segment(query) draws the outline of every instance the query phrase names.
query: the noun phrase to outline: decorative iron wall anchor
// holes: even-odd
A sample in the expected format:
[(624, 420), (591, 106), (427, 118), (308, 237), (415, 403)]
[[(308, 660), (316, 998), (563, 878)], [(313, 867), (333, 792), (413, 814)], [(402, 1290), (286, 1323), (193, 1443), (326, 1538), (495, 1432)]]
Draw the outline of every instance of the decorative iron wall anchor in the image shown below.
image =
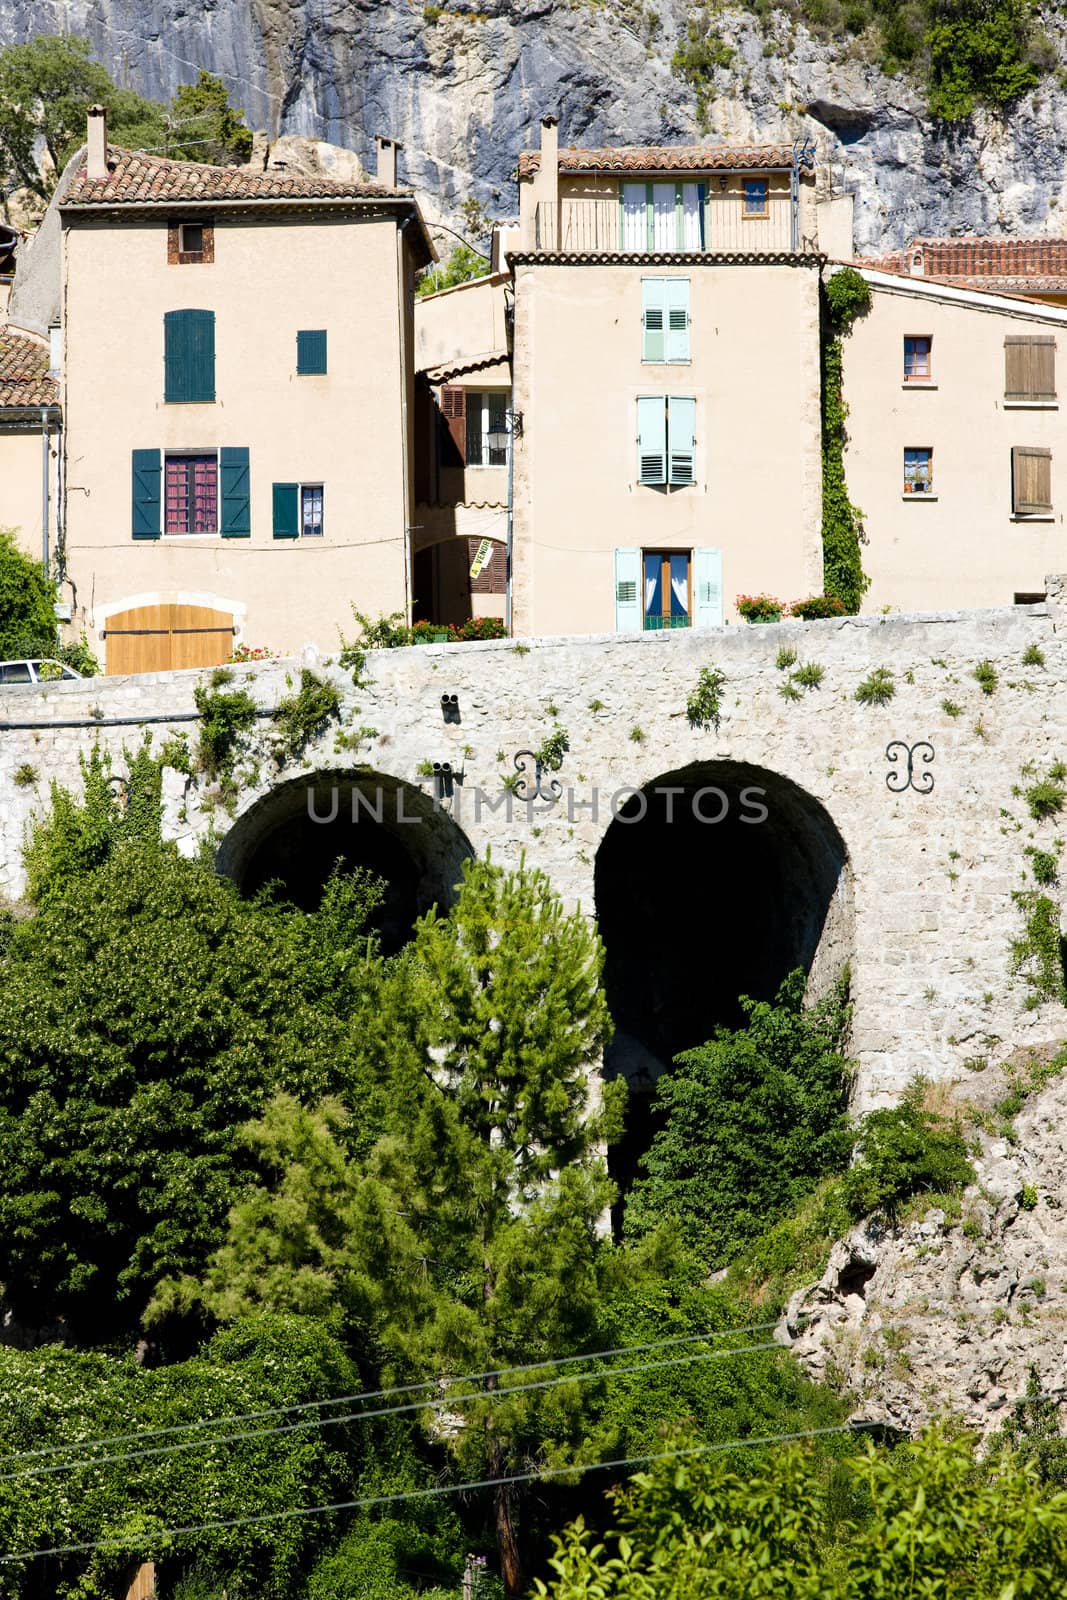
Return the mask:
[[(886, 759), (892, 764), (892, 769), (886, 776), (887, 787), (894, 793), (899, 793), (910, 787), (920, 794), (929, 794), (934, 786), (934, 776), (927, 768), (935, 758), (935, 752), (929, 741), (921, 740), (910, 746), (902, 741), (891, 741), (886, 748)], [(896, 765), (906, 758), (906, 769)]]
[[(539, 798), (550, 804), (560, 800), (562, 793), (562, 785), (557, 779), (549, 779), (546, 786), (544, 780), (545, 769), (544, 764), (533, 751), (525, 750), (517, 753), (514, 758), (515, 770), (521, 775), (521, 779), (514, 787), (514, 793), (521, 802), (528, 803)], [(534, 779), (532, 787), (528, 775), (528, 765), (531, 761), (534, 765)]]

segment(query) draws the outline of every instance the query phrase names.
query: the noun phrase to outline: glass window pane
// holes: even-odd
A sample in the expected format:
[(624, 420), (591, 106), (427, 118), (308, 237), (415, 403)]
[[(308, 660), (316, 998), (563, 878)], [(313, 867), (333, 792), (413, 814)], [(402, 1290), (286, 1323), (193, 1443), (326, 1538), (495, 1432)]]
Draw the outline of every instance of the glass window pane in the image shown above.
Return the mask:
[(643, 562), (644, 580), (643, 609), (646, 617), (652, 616), (659, 617), (662, 613), (662, 599), (661, 578), (662, 556), (657, 553), (645, 553)]
[(622, 249), (627, 252), (643, 252), (647, 250), (646, 187), (644, 183), (624, 183), (623, 188), (623, 232)]
[(507, 464), (507, 447), (492, 449), (489, 444), (488, 436), (491, 432), (506, 431), (506, 417), (508, 397), (506, 393), (499, 391), (486, 393), (485, 420), (485, 436), (483, 442), (483, 458), (490, 466), (503, 466)]
[(301, 525), (303, 536), (322, 537), (323, 529), (323, 506), (324, 494), (322, 485), (306, 485), (301, 488)]
[(696, 183), (684, 183), (683, 188), (683, 235), (682, 248), (687, 251), (698, 252), (704, 248), (703, 229), (703, 209), (701, 203), (700, 185)]
[(689, 616), (689, 557), (685, 552), (671, 554), (669, 558), (670, 593), (670, 613), (673, 618)]
[(468, 390), (466, 394), (466, 466), (484, 465), (483, 448), (483, 407), (484, 397), (482, 393)]
[(672, 252), (678, 250), (678, 238), (675, 184), (654, 184), (653, 189), (653, 248), (657, 251)]
[(759, 215), (767, 210), (767, 183), (765, 179), (746, 179), (744, 183), (744, 207), (746, 215)]

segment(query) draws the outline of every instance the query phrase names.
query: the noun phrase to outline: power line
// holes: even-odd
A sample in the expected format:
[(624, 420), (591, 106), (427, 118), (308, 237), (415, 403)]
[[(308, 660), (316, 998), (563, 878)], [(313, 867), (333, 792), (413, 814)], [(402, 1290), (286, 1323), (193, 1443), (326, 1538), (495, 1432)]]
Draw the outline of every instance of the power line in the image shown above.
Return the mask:
[(730, 1348), (623, 1367), (574, 1373), (518, 1385), (425, 1399), (403, 1404), (280, 1425), (275, 1427), (155, 1446), (130, 1452), (100, 1456), (86, 1455), (84, 1459), (28, 1466), (7, 1475), (8, 1482), (94, 1468), (124, 1464), (175, 1454), (317, 1430), (331, 1426), (408, 1414), (426, 1409), (445, 1409), (476, 1401), (498, 1401), (511, 1396), (556, 1388), (569, 1383), (575, 1384), (689, 1365), (733, 1356), (784, 1350), (780, 1344), (770, 1341), (760, 1344)]
[[(588, 1473), (650, 1464), (664, 1460), (725, 1452), (733, 1449), (758, 1447), (856, 1432), (851, 1424), (844, 1424), (797, 1432), (747, 1438), (607, 1461), (544, 1469), (492, 1479), (485, 1479), (327, 1504), (163, 1529), (155, 1535), (159, 1541), (187, 1536), (347, 1511), (532, 1482), (548, 1481), (555, 1478), (582, 1476)], [(120, 1546), (117, 1540), (103, 1540), (26, 1551), (0, 1556), (0, 1564), (115, 1549)]]
[(373, 1391), (366, 1391), (257, 1411), (239, 1413), (152, 1429), (140, 1429), (121, 1434), (95, 1437), (70, 1445), (50, 1446), (12, 1454), (0, 1461), (0, 1466), (74, 1452), (81, 1453), (97, 1448), (144, 1441), (210, 1427), (221, 1428), (338, 1405), (346, 1405), (439, 1388), (443, 1383), (462, 1384), (504, 1379), (512, 1376), (623, 1355), (646, 1354), (660, 1349), (763, 1332), (778, 1326), (775, 1320), (759, 1324), (670, 1337), (648, 1343), (607, 1348), (582, 1354), (546, 1359), (517, 1366), (411, 1382)]

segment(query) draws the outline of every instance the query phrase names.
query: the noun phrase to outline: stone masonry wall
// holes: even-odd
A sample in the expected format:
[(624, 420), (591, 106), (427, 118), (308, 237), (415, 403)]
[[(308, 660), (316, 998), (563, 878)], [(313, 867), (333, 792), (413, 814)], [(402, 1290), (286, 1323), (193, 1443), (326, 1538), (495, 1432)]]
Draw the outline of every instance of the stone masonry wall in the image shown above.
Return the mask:
[[(683, 633), (419, 647), (370, 655), (367, 686), (355, 691), (346, 672), (322, 665), (342, 690), (352, 723), (374, 728), (357, 757), (380, 773), (432, 794), (419, 763), (449, 760), (461, 779), (446, 802), (474, 851), (507, 866), (525, 860), (544, 868), (565, 898), (592, 913), (594, 860), (617, 792), (702, 762), (702, 782), (715, 783), (714, 762), (731, 761), (785, 776), (826, 808), (849, 852), (856, 1053), (860, 1063), (857, 1109), (891, 1099), (917, 1070), (937, 1079), (964, 1077), (968, 1060), (1063, 1038), (1067, 1017), (1057, 1002), (1027, 1008), (1025, 984), (1010, 974), (1010, 946), (1022, 923), (1011, 892), (1023, 886), (1027, 843), (1050, 848), (1058, 823), (1033, 824), (1018, 793), (1024, 765), (1040, 771), (1067, 751), (1067, 653), (1063, 614), (1050, 605), (961, 614), (852, 619)], [(98, 737), (122, 772), (122, 747), (139, 743), (138, 719), (190, 714), (198, 672), (0, 690), (0, 892), (15, 900), (24, 888), (20, 846), (31, 815), (46, 803), (49, 779), (79, 787), (78, 758)], [(571, 744), (559, 774), (565, 796), (557, 806), (487, 810), (475, 790), (500, 798), (516, 752), (536, 748), (559, 720)], [(278, 783), (353, 768), (355, 757), (336, 751), (332, 726), (302, 762), (279, 771), (264, 752), (258, 786), (241, 794), (240, 817)], [(183, 776), (166, 773), (165, 829), (190, 854), (213, 820)], [(929, 739), (934, 749), (932, 792), (889, 791), (886, 746)], [(712, 663), (726, 674), (719, 728), (691, 728), (684, 709), (701, 667)], [(298, 662), (233, 670), (264, 708), (274, 705), (299, 674)], [(785, 700), (776, 656), (784, 645), (825, 669), (821, 686)], [(892, 670), (897, 692), (884, 707), (856, 703), (855, 687), (876, 666)], [(984, 695), (972, 672), (985, 659), (999, 675), (995, 693)], [(718, 935), (728, 937), (731, 906), (707, 908)], [(439, 699), (458, 694), (461, 721), (445, 723)], [(33, 785), (15, 787), (14, 773), (27, 764), (36, 771)], [(1022, 664), (1029, 645), (1040, 648), (1044, 665)], [(169, 733), (166, 720), (151, 729), (157, 744)], [(196, 741), (194, 721), (172, 724)], [(846, 953), (839, 920), (834, 954)]]

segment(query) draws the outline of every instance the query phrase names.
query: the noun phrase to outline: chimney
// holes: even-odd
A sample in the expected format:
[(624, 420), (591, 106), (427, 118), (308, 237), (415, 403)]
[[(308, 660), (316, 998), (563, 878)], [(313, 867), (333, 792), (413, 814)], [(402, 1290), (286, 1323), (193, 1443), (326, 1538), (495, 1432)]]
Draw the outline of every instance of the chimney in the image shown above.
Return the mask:
[(376, 180), (387, 188), (395, 188), (397, 184), (397, 169), (398, 153), (401, 147), (398, 143), (390, 138), (381, 135), (376, 136), (377, 158)]
[(554, 188), (557, 181), (558, 167), (558, 117), (549, 113), (541, 118), (541, 153), (540, 170), (547, 178), (548, 184)]
[(88, 108), (87, 123), (87, 141), (88, 149), (86, 175), (89, 180), (102, 181), (108, 177), (107, 154), (107, 109), (101, 105), (93, 105)]

